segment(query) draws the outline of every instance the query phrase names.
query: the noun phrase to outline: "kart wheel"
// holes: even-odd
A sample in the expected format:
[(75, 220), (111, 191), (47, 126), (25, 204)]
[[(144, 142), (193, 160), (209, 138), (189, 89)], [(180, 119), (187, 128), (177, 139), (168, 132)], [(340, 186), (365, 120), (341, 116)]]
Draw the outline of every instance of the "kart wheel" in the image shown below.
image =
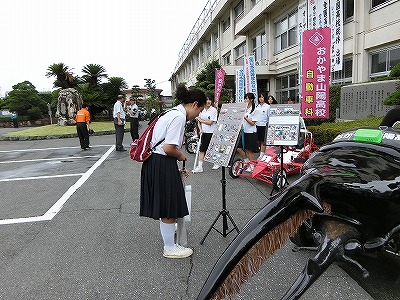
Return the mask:
[(188, 153), (192, 154), (196, 153), (197, 147), (197, 143), (198, 145), (197, 141), (188, 141), (185, 146), (186, 146), (186, 149)]
[(274, 189), (275, 189), (279, 191), (282, 189), (288, 184), (287, 179), (287, 173), (285, 169), (284, 168), (282, 169), (278, 168), (280, 169), (275, 170), (272, 175), (272, 182)]
[(229, 169), (229, 175), (234, 179), (239, 177), (238, 173), (239, 174), (241, 174), (243, 170), (243, 163), (242, 159), (236, 159), (232, 164)]

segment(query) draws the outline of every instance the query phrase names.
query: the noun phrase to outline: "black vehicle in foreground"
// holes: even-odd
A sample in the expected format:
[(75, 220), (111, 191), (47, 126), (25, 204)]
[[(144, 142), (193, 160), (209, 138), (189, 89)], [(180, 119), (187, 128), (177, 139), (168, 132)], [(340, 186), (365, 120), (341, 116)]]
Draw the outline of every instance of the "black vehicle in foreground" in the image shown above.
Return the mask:
[(240, 292), (240, 286), (257, 272), (263, 262), (286, 243), (289, 238), (296, 244), (296, 250), (304, 249), (317, 251), (315, 257), (309, 259), (301, 273), (281, 299), (298, 299), (333, 262), (340, 260), (350, 264), (360, 271), (366, 278), (370, 273), (356, 260), (356, 256), (363, 254), (374, 259), (370, 254), (384, 251), (396, 256), (400, 255), (400, 131), (390, 127), (383, 126), (379, 128), (361, 128), (348, 131), (337, 136), (331, 144), (322, 147), (307, 160), (302, 169), (300, 178), (285, 189), (272, 197), (270, 202), (253, 217), (220, 257), (202, 288), (197, 299), (221, 299)]

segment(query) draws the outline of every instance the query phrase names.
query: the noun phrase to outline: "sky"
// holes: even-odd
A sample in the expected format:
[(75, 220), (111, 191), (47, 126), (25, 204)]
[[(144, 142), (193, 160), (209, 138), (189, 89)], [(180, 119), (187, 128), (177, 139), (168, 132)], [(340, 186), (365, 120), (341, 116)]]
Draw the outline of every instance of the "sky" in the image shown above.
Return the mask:
[(12, 90), (12, 86), (26, 80), (31, 82), (39, 92), (52, 90), (55, 77), (46, 78), (47, 67), (55, 63), (63, 63), (69, 67), (75, 75), (82, 76), (82, 68), (88, 64), (98, 64), (103, 66), (110, 77), (123, 77), (130, 88), (134, 85), (144, 86), (146, 77), (155, 80), (156, 88), (163, 90), (162, 95), (172, 95), (169, 79), (178, 60), (178, 54), (196, 21), (208, 0), (117, 0), (109, 1), (87, 0), (2, 0), (0, 19), (0, 97), (4, 96), (6, 92)]

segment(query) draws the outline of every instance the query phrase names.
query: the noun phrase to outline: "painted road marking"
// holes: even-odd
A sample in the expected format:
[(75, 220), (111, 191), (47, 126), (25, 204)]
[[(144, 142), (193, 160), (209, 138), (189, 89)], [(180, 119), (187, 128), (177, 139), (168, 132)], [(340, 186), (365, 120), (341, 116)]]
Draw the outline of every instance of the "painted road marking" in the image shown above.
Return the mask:
[[(0, 150), (0, 153), (19, 152), (26, 152), (41, 151), (52, 150), (71, 149), (80, 149), (80, 147), (75, 146), (71, 146), (69, 147), (64, 147), (46, 148), (28, 149), (10, 150)], [(98, 145), (90, 146), (91, 148), (102, 147), (109, 147), (113, 145), (108, 144), (110, 145)]]
[(77, 173), (75, 174), (68, 174), (58, 175), (44, 176), (28, 177), (12, 178), (4, 179), (0, 179), (0, 182), (5, 182), (18, 181), (27, 180), (44, 179), (55, 178), (66, 177), (81, 176), (85, 173)]
[(46, 161), (60, 160), (73, 159), (91, 158), (100, 157), (99, 155), (91, 155), (91, 156), (73, 157), (74, 156), (62, 157), (54, 158), (36, 159), (18, 160), (10, 161), (6, 161), (0, 162), (0, 164), (19, 163), (27, 162)]
[(63, 206), (66, 202), (78, 189), (86, 180), (90, 178), (93, 173), (107, 158), (115, 149), (115, 145), (112, 145), (106, 153), (86, 172), (75, 182), (75, 184), (70, 187), (44, 215), (31, 217), (20, 218), (6, 219), (0, 220), (0, 225), (4, 225), (21, 223), (32, 222), (49, 221), (61, 210)]

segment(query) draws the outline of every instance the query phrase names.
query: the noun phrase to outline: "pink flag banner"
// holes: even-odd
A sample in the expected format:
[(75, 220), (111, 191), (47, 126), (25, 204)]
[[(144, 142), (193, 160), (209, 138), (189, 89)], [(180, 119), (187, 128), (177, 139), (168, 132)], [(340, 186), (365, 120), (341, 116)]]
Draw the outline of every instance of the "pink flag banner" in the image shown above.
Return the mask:
[(216, 69), (215, 74), (215, 87), (214, 100), (214, 104), (217, 109), (222, 89), (224, 85), (224, 81), (225, 71), (222, 69)]
[(330, 65), (330, 58), (331, 30), (328, 26), (324, 28), (321, 28), (304, 31), (302, 41), (302, 78), (301, 89), (302, 91), (301, 114), (303, 118), (329, 118), (329, 87)]

